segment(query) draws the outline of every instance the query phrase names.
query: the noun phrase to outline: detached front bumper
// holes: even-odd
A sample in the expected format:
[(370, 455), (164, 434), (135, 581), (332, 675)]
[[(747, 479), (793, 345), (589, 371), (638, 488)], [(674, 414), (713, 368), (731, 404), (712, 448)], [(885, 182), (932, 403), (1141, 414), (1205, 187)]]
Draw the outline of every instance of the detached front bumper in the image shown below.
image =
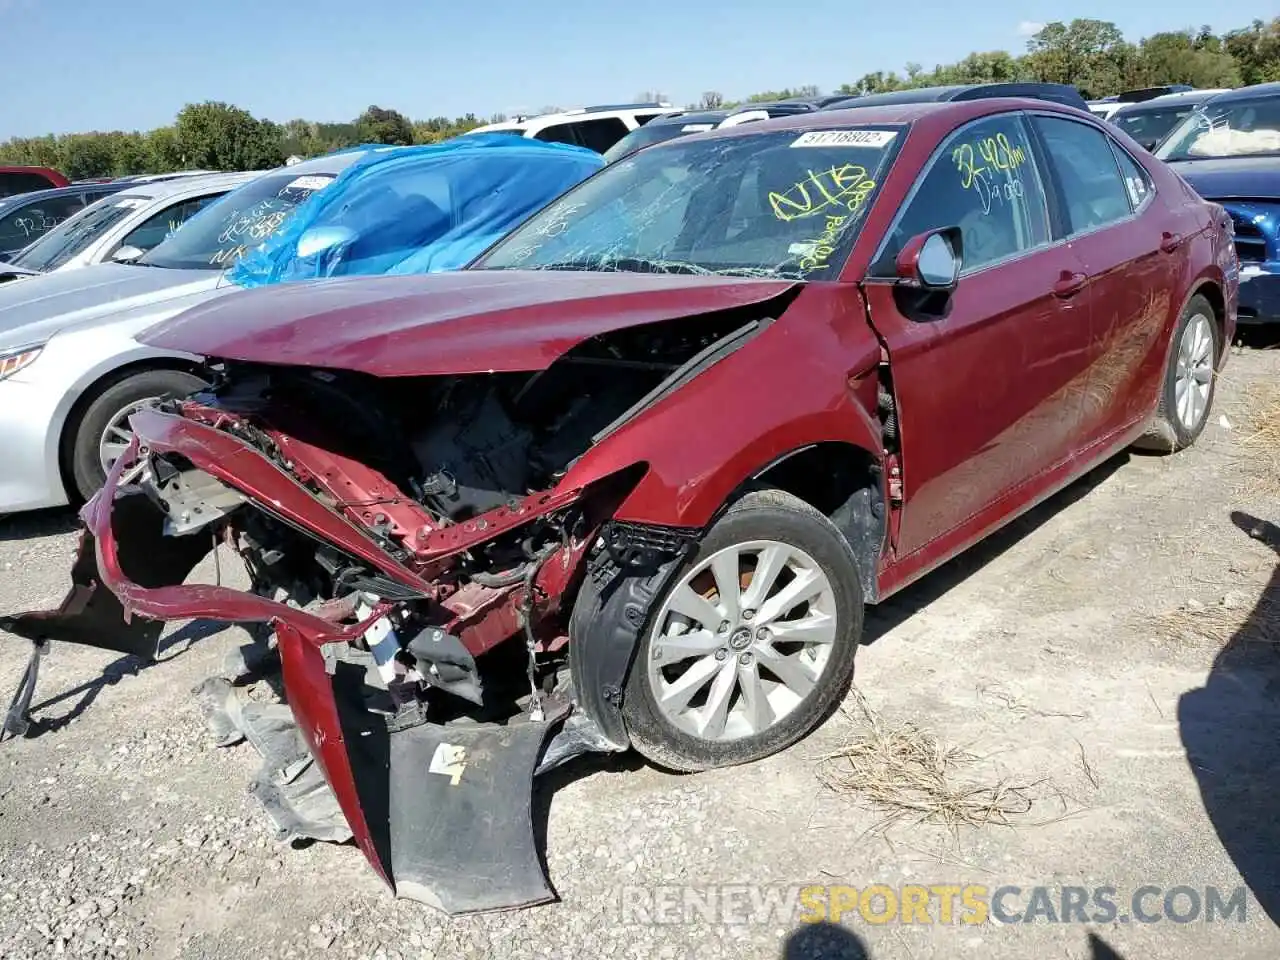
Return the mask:
[[(565, 703), (541, 720), (520, 719), (504, 724), (467, 723), (440, 725), (387, 710), (371, 655), (348, 642), (363, 637), (379, 613), (360, 623), (343, 625), (266, 598), (220, 586), (182, 583), (215, 543), (207, 531), (185, 536), (165, 536), (163, 512), (141, 491), (117, 488), (120, 476), (141, 443), (158, 450), (164, 444), (159, 417), (134, 417), (135, 447), (116, 462), (102, 491), (80, 512), (86, 528), (73, 571), (73, 588), (59, 609), (0, 619), (0, 628), (38, 643), (61, 639), (154, 659), (163, 621), (192, 618), (269, 623), (275, 630), (287, 702), (298, 731), (328, 784), (355, 841), (372, 866), (398, 896), (417, 900), (454, 914), (529, 906), (553, 899), (534, 840), (531, 803), (533, 777), (545, 755), (565, 753), (545, 741), (569, 712)], [(278, 769), (269, 773), (280, 781), (289, 775)]]

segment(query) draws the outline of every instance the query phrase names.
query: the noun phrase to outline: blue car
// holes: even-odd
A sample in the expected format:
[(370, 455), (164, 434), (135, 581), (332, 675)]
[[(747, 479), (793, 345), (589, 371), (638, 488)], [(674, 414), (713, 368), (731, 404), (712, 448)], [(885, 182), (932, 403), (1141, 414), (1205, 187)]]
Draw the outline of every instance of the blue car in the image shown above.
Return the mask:
[(1155, 155), (1166, 162), (1203, 198), (1220, 204), (1229, 212), (1235, 227), (1235, 245), (1240, 263), (1239, 324), (1280, 324), (1280, 82), (1247, 87), (1218, 95), (1201, 105), (1165, 138)]

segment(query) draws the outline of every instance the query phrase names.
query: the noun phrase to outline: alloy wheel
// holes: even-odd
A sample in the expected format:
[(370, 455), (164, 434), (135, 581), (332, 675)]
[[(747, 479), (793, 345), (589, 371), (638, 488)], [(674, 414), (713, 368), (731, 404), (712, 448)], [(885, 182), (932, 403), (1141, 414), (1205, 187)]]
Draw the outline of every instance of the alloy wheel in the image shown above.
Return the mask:
[(1194, 432), (1207, 412), (1213, 376), (1213, 355), (1214, 337), (1210, 319), (1202, 314), (1195, 314), (1187, 322), (1179, 342), (1175, 383), (1175, 410), (1180, 423), (1185, 430)]
[(812, 557), (798, 547), (772, 540), (756, 540), (725, 547), (694, 567), (669, 591), (649, 636), (647, 676), (657, 709), (667, 721), (687, 733), (706, 740), (731, 740), (764, 732), (796, 708), (817, 685), (828, 664), (838, 632), (836, 596), (828, 576)]

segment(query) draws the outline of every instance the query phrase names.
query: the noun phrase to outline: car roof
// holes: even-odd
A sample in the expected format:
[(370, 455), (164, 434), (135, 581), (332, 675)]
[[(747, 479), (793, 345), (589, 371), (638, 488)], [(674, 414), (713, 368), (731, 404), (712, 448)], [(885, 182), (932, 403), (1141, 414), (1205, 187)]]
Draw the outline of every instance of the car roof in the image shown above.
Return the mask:
[(1189, 103), (1194, 104), (1212, 99), (1229, 90), (1225, 89), (1206, 89), (1204, 90), (1183, 91), (1163, 95), (1142, 101), (1126, 103), (1113, 113), (1112, 117), (1150, 112)]
[(1004, 97), (1023, 97), (1061, 103), (1083, 109), (1086, 103), (1075, 87), (1066, 84), (1027, 82), (946, 85), (907, 89), (855, 97), (822, 106), (821, 110), (835, 110), (858, 106), (920, 102), (945, 102)]
[(716, 110), (684, 111), (657, 116), (645, 126), (660, 126), (689, 123), (717, 123), (729, 115), (729, 111), (721, 108)]
[(0, 211), (42, 200), (53, 199), (63, 196), (85, 193), (100, 193), (104, 196), (117, 192), (127, 184), (104, 183), (78, 184), (33, 191), (0, 198)]
[(150, 200), (160, 200), (188, 194), (199, 194), (222, 187), (233, 188), (262, 176), (265, 171), (253, 171), (195, 175), (169, 180), (130, 182), (123, 183), (121, 193), (133, 197), (144, 198)]
[(1210, 99), (1215, 104), (1272, 97), (1280, 97), (1280, 82), (1271, 82), (1238, 88), (1228, 92), (1219, 94)]
[[(842, 109), (831, 108), (753, 122), (692, 135), (699, 139), (755, 135), (782, 130), (842, 129), (860, 126), (905, 124), (917, 121), (938, 119), (944, 124), (954, 126), (986, 115), (1016, 110), (1051, 111), (1098, 121), (1087, 111), (1056, 102), (1026, 97), (992, 97), (958, 101), (905, 102), (860, 107), (852, 104)], [(662, 149), (665, 145), (659, 144), (650, 149)]]

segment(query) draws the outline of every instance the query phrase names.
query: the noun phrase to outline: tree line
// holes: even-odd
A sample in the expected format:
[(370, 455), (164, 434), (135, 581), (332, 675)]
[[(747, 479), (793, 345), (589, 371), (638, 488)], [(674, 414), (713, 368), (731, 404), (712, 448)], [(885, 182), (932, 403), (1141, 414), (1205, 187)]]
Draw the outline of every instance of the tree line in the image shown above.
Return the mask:
[[(917, 63), (907, 63), (903, 72), (874, 72), (839, 87), (835, 93), (864, 94), (943, 84), (1015, 81), (1044, 81), (1076, 85), (1087, 98), (1102, 97), (1128, 89), (1183, 82), (1199, 88), (1232, 87), (1280, 80), (1280, 19), (1256, 20), (1246, 27), (1216, 35), (1209, 27), (1158, 33), (1130, 43), (1113, 22), (1088, 19), (1044, 24), (1028, 39), (1027, 52), (1019, 57), (1005, 51), (973, 53), (958, 62), (926, 71)], [(0, 163), (55, 167), (72, 179), (164, 172), (181, 169), (240, 170), (265, 169), (280, 165), (290, 156), (310, 157), (362, 143), (401, 145), (436, 143), (484, 124), (476, 115), (412, 120), (396, 110), (373, 106), (348, 123), (328, 123), (297, 119), (282, 123), (256, 118), (246, 110), (219, 101), (185, 105), (172, 124), (146, 132), (116, 131), (14, 138), (0, 143)], [(714, 109), (820, 93), (813, 85), (759, 92), (735, 102), (712, 90), (688, 108)], [(638, 100), (665, 100), (661, 93), (646, 91)]]

